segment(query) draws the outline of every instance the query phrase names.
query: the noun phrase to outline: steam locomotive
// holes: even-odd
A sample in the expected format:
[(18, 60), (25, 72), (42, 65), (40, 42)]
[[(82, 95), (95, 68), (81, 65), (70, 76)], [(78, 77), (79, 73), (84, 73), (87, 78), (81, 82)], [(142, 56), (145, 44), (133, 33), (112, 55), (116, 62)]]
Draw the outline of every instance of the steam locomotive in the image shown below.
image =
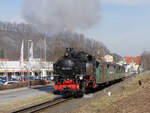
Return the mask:
[(104, 63), (98, 62), (95, 57), (85, 52), (81, 51), (76, 51), (72, 48), (67, 48), (65, 52), (63, 57), (62, 57), (53, 65), (54, 71), (54, 77), (50, 78), (55, 82), (54, 89), (54, 93), (63, 95), (65, 97), (71, 96), (73, 95), (75, 97), (84, 96), (82, 95), (88, 91), (88, 90), (96, 88), (96, 87), (116, 80), (121, 79), (124, 77), (124, 67), (117, 65), (118, 64)]

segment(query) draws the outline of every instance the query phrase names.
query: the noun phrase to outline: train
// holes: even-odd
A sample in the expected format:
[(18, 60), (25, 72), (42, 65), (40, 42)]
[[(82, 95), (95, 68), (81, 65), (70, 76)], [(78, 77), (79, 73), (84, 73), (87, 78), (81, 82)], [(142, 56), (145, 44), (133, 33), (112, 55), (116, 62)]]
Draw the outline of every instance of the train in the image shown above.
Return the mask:
[(66, 48), (66, 50), (63, 56), (56, 61), (53, 66), (54, 72), (54, 76), (50, 77), (52, 78), (50, 79), (54, 81), (54, 94), (59, 94), (64, 96), (65, 97), (72, 96), (77, 97), (81, 97), (90, 90), (92, 90), (98, 87), (103, 86), (106, 84), (108, 84), (115, 81), (120, 80), (125, 77), (125, 70), (124, 66), (121, 66), (117, 64), (113, 63), (107, 63), (100, 60), (96, 59), (96, 57), (83, 51), (79, 51), (75, 50), (72, 48)]

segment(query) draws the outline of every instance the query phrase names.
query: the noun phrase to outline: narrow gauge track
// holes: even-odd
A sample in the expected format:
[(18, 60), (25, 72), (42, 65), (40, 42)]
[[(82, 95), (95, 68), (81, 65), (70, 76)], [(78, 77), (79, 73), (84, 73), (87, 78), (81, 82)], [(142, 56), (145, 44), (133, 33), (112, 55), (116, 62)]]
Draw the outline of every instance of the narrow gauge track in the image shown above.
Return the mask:
[[(39, 104), (35, 105), (25, 108), (18, 110), (10, 112), (13, 113), (33, 113), (41, 111), (46, 109), (50, 109), (51, 107), (55, 107), (55, 106), (65, 102), (69, 102), (67, 101), (71, 100), (71, 98), (65, 99), (60, 97), (60, 98), (55, 99), (54, 101), (50, 101), (50, 100)], [(119, 82), (117, 82), (113, 84), (109, 84), (108, 86), (102, 87), (104, 88), (97, 90), (99, 91), (103, 89), (112, 85), (115, 85), (117, 83)], [(131, 76), (127, 76), (126, 78), (123, 78), (123, 80), (133, 77), (135, 75)]]
[(63, 98), (58, 98), (60, 99), (57, 99), (53, 101), (48, 101), (35, 105), (25, 108), (21, 109), (11, 112), (12, 113), (33, 113), (44, 110), (45, 109), (55, 106), (64, 102), (66, 102), (72, 98), (65, 99)]

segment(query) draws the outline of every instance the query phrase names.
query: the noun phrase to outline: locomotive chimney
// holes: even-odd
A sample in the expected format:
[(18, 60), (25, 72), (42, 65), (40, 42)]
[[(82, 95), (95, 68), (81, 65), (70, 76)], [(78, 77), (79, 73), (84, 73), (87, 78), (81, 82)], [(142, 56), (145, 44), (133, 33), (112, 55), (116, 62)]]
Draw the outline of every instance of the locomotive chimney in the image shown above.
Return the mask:
[(66, 48), (66, 52), (71, 53), (73, 50), (73, 48)]
[(66, 48), (65, 55), (63, 56), (68, 57), (70, 55), (73, 50), (73, 48)]

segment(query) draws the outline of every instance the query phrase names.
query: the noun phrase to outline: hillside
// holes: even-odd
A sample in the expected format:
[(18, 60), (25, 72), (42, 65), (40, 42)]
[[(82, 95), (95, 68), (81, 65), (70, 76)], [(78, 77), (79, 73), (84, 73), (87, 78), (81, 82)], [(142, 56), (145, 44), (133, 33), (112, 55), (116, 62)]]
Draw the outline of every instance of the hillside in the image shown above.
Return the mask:
[(46, 37), (47, 51), (47, 59), (50, 60), (55, 60), (62, 55), (66, 47), (72, 47), (79, 50), (83, 50), (94, 55), (100, 54), (98, 55), (102, 56), (107, 54), (110, 53), (110, 52), (102, 42), (94, 41), (96, 40), (86, 38), (84, 35), (70, 32), (66, 32), (57, 34), (52, 36), (49, 35), (51, 34), (46, 35), (43, 33), (38, 32), (35, 28), (30, 25), (22, 24), (18, 24), (4, 23), (0, 22), (0, 58), (6, 58), (12, 60), (18, 60), (19, 58), (21, 46), (21, 43), (24, 38), (25, 42), (25, 45), (24, 50), (25, 58), (27, 58), (27, 40), (33, 40), (34, 45), (33, 50), (34, 48), (34, 57), (37, 58), (44, 58), (44, 52), (45, 48), (44, 41)]
[[(4, 53), (4, 58), (9, 58), (7, 59), (15, 60), (19, 59), (21, 44), (21, 43), (23, 39), (26, 40), (33, 40), (34, 44), (35, 44), (34, 47), (34, 51), (36, 52), (35, 57), (43, 57), (38, 54), (42, 52), (40, 51), (44, 51), (40, 49), (44, 48), (42, 46), (43, 38), (42, 40), (43, 36), (34, 34), (24, 33), (13, 32), (5, 31), (0, 31), (0, 48), (3, 49)], [(25, 42), (25, 57), (27, 57), (27, 42)]]

